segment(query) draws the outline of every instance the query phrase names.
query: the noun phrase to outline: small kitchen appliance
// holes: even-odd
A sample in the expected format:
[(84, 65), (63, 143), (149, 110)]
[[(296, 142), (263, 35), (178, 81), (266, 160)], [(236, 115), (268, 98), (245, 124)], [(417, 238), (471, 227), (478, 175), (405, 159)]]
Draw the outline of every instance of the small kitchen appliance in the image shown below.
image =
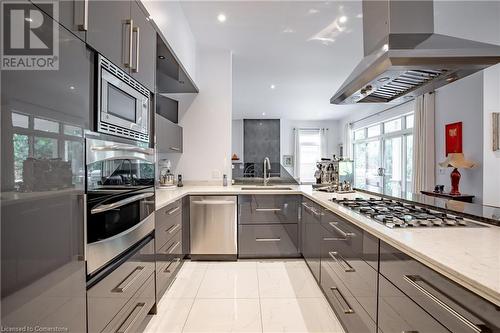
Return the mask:
[(98, 55), (97, 64), (97, 132), (128, 138), (138, 141), (149, 142), (150, 100), (150, 91), (130, 76), (121, 70), (101, 55)]
[(175, 182), (175, 177), (171, 172), (171, 164), (170, 160), (166, 159), (162, 159), (159, 163), (160, 170), (159, 175), (159, 186), (163, 188), (174, 188), (176, 187)]

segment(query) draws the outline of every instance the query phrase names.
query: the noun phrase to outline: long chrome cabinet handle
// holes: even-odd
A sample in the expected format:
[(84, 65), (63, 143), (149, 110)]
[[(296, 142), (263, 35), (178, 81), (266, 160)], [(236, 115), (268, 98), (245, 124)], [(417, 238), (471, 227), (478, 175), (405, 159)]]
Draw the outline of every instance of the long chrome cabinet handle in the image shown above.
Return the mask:
[(127, 333), (138, 319), (141, 312), (143, 308), (146, 304), (144, 302), (140, 302), (136, 304), (132, 310), (119, 327), (116, 332), (117, 333)]
[(133, 202), (146, 198), (153, 196), (154, 196), (154, 193), (144, 193), (136, 195), (110, 204), (101, 204), (91, 209), (91, 214), (95, 214), (105, 212), (110, 210), (115, 209)]
[(180, 260), (180, 258), (176, 258), (170, 261), (170, 262), (164, 270), (164, 273), (171, 273), (170, 268), (173, 264), (179, 262)]
[(483, 332), (483, 330), (477, 325), (472, 322), (440, 299), (419, 284), (418, 285), (417, 281), (421, 281), (433, 287), (435, 290), (444, 295), (441, 291), (425, 281), (424, 279), (417, 275), (404, 275), (404, 280), (431, 300), (450, 314), (476, 332)]
[(173, 254), (171, 253), (180, 245), (180, 241), (177, 242), (168, 249), (165, 253), (169, 254)]
[(125, 34), (124, 43), (124, 67), (128, 68), (132, 68), (133, 50), (132, 44), (133, 38), (133, 21), (134, 20), (130, 19), (124, 23), (125, 27), (125, 31), (124, 36)]
[(336, 262), (338, 266), (339, 266), (346, 272), (355, 272), (355, 270), (341, 255), (337, 252), (329, 252), (330, 257)]
[(342, 307), (342, 311), (346, 314), (350, 314), (355, 313), (355, 312), (346, 300), (340, 291), (337, 287), (331, 287), (332, 294), (333, 294), (335, 298), (341, 306)]
[(180, 224), (176, 224), (174, 225), (165, 231), (168, 232), (170, 234), (171, 234), (179, 229), (181, 226)]
[(132, 285), (142, 273), (145, 267), (143, 266), (138, 266), (114, 288), (113, 287), (112, 292), (118, 293), (122, 293)]
[(180, 207), (176, 207), (166, 212), (166, 214), (171, 215), (180, 210)]
[(154, 149), (150, 148), (137, 147), (133, 146), (115, 145), (109, 145), (107, 146), (95, 146), (91, 147), (91, 150), (96, 151), (120, 151), (135, 152), (142, 153), (148, 155), (154, 155)]
[(343, 237), (346, 238), (344, 239), (350, 238), (355, 236), (355, 233), (350, 232), (346, 232), (341, 229), (338, 227), (336, 222), (330, 222), (329, 225), (338, 233)]
[(235, 201), (217, 200), (204, 200), (202, 201), (192, 201), (193, 204), (200, 205), (221, 205), (236, 204), (236, 202)]
[(135, 60), (132, 61), (132, 72), (137, 73), (139, 72), (139, 63), (140, 59), (139, 55), (140, 45), (140, 28), (138, 27), (134, 27), (132, 28), (133, 36), (135, 36)]
[(78, 30), (81, 31), (87, 31), (88, 29), (88, 12), (89, 0), (84, 0), (82, 1), (75, 1), (78, 2), (82, 2), (81, 6), (79, 6), (75, 4), (75, 17), (77, 18), (81, 18), (81, 22), (79, 23), (78, 24)]
[(281, 211), (281, 208), (256, 208), (256, 211), (263, 212), (267, 212), (267, 211), (271, 212), (276, 211)]
[(279, 238), (256, 238), (255, 240), (258, 242), (277, 242), (281, 241), (281, 238), (277, 237)]

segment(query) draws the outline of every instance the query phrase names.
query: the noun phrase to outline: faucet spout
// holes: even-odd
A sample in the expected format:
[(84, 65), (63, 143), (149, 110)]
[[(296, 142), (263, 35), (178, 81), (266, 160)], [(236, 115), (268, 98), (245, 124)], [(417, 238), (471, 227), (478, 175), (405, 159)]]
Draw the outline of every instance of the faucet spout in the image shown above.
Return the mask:
[(265, 157), (263, 163), (263, 170), (264, 186), (267, 186), (270, 178), (270, 172), (268, 176), (267, 171), (271, 171), (271, 166), (270, 159), (267, 157)]

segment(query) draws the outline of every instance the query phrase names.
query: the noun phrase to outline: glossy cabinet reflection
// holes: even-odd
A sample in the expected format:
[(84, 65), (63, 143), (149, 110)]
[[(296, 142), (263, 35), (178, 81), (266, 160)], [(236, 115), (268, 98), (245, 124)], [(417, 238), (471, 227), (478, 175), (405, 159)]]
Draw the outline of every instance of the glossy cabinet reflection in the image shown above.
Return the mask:
[[(59, 70), (37, 71), (3, 71), (1, 78), (1, 132), (2, 138), (1, 169), (1, 319), (3, 328), (24, 326), (59, 327), (72, 332), (85, 332), (85, 280), (84, 247), (84, 148), (83, 136), (84, 130), (89, 128), (92, 93), (92, 57), (82, 41), (65, 29), (56, 24), (59, 34)], [(43, 20), (51, 20), (45, 14)], [(52, 34), (52, 30), (40, 33)]]
[(311, 201), (306, 199), (303, 199), (301, 207), (301, 242), (302, 254), (306, 262), (317, 281), (320, 281), (320, 250), (322, 231), (321, 223), (322, 208)]

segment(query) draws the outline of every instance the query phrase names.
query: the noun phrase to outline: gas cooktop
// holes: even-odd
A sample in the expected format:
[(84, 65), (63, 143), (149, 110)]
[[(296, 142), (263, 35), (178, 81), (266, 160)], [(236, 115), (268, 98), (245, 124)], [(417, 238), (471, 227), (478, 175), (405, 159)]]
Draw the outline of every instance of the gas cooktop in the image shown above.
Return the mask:
[(371, 199), (357, 198), (350, 200), (345, 198), (341, 200), (333, 198), (332, 201), (368, 217), (390, 228), (423, 227), (481, 227), (481, 225), (477, 224), (471, 220), (458, 216), (434, 210), (413, 204), (389, 199), (383, 199), (369, 198)]

